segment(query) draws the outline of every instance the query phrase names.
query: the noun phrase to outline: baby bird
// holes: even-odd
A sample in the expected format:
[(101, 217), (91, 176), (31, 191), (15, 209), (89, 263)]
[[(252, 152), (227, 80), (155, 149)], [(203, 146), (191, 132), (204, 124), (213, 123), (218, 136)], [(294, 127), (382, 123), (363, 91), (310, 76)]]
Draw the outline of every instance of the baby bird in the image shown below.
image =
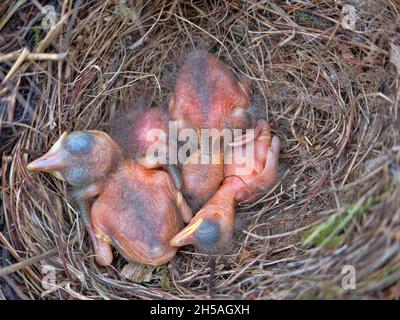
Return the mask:
[(177, 188), (181, 190), (183, 182), (181, 174), (177, 166), (170, 163), (168, 156), (168, 147), (174, 142), (168, 141), (169, 127), (169, 116), (167, 111), (160, 107), (154, 107), (146, 108), (146, 100), (142, 97), (135, 101), (129, 111), (121, 113), (114, 117), (111, 124), (110, 134), (113, 140), (120, 146), (125, 158), (132, 159), (146, 168), (151, 169), (163, 169), (169, 173)]
[[(177, 122), (179, 131), (186, 129), (195, 129), (200, 133), (201, 129), (215, 129), (219, 131), (225, 128), (248, 128), (251, 119), (247, 110), (249, 102), (250, 88), (250, 83), (247, 78), (237, 79), (224, 63), (205, 51), (190, 53), (177, 76), (175, 88), (169, 106), (170, 118)], [(181, 167), (183, 182), (182, 192), (193, 209), (199, 209), (218, 190), (224, 177), (223, 152), (221, 148), (209, 151), (204, 150), (201, 140), (198, 149), (190, 154), (187, 160)], [(208, 164), (200, 163), (200, 159), (204, 155), (217, 160)]]
[(60, 179), (65, 180), (73, 186), (72, 194), (77, 203), (80, 212), (93, 244), (97, 262), (103, 266), (111, 265), (113, 258), (111, 244), (128, 260), (144, 264), (159, 265), (168, 262), (175, 255), (177, 248), (170, 246), (169, 241), (183, 226), (183, 220), (189, 222), (193, 214), (168, 174), (163, 170), (148, 169), (130, 159), (123, 160), (121, 149), (106, 133), (99, 131), (77, 131), (69, 134), (64, 133), (47, 153), (27, 166), (28, 170), (50, 172)]
[[(225, 164), (225, 180), (213, 197), (208, 201), (185, 228), (169, 241), (172, 246), (194, 245), (200, 250), (212, 254), (217, 254), (224, 250), (231, 242), (235, 224), (235, 204), (242, 201), (249, 201), (266, 192), (276, 180), (280, 148), (280, 141), (276, 135), (271, 140), (271, 135), (269, 127), (265, 120), (259, 120), (255, 130), (255, 140), (242, 145), (235, 146), (232, 155), (232, 162)], [(238, 154), (244, 154), (244, 150), (249, 143), (254, 143), (254, 157), (247, 157), (241, 158)]]

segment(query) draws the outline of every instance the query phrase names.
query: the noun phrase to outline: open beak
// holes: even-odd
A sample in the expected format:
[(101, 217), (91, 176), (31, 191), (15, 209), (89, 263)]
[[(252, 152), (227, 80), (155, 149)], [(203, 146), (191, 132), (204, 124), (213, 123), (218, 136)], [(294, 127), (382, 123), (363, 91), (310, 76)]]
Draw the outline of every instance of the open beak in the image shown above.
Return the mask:
[(48, 152), (41, 157), (33, 161), (27, 165), (27, 169), (31, 171), (41, 171), (48, 172), (52, 174), (56, 177), (61, 180), (65, 180), (60, 171), (65, 167), (65, 155), (63, 151), (63, 141), (67, 135), (67, 132), (64, 132)]
[(196, 243), (196, 238), (194, 237), (194, 233), (200, 226), (203, 222), (203, 218), (198, 218), (194, 223), (187, 226), (170, 240), (170, 245), (175, 247), (179, 247), (192, 244), (192, 245)]

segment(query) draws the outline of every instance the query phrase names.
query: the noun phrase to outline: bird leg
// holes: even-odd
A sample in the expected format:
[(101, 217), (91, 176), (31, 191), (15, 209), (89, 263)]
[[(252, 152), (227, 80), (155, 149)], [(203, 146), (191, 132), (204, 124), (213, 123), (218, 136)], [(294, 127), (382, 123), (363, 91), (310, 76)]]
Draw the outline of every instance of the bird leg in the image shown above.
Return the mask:
[(183, 197), (181, 192), (178, 190), (176, 194), (176, 205), (180, 211), (180, 212), (185, 223), (189, 223), (191, 220), (193, 216), (193, 214), (192, 210), (189, 206), (186, 201)]
[(225, 164), (225, 177), (228, 178), (232, 188), (235, 189), (235, 197), (236, 201), (248, 201), (261, 193), (265, 193), (271, 186), (276, 179), (277, 174), (280, 148), (280, 142), (277, 136), (272, 137), (269, 126), (265, 120), (259, 120), (255, 130), (255, 134), (254, 145), (254, 155), (251, 159), (235, 157), (237, 150), (242, 154), (247, 143), (243, 145), (238, 145), (234, 147), (239, 149), (233, 151), (233, 160), (231, 164)]
[(72, 192), (72, 196), (76, 203), (78, 207), (81, 219), (88, 233), (94, 247), (97, 248), (97, 243), (95, 235), (93, 229), (91, 221), (90, 210), (90, 200), (96, 196), (101, 192), (101, 188), (99, 184), (94, 184), (96, 183), (81, 187), (73, 187)]
[(183, 183), (183, 178), (181, 173), (177, 165), (173, 164), (165, 164), (163, 167), (165, 171), (167, 171), (175, 185), (178, 190), (181, 190)]

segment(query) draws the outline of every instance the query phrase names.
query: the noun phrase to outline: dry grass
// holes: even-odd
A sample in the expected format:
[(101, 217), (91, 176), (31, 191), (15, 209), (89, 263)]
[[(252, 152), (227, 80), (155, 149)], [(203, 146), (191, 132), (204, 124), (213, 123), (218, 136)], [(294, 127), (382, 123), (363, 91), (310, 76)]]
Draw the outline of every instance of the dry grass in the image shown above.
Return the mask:
[[(14, 271), (0, 278), (0, 298), (93, 299), (208, 298), (208, 258), (185, 247), (169, 265), (156, 268), (137, 268), (147, 277), (135, 276), (136, 282), (126, 280), (120, 273), (126, 263), (120, 256), (111, 268), (104, 269), (95, 265), (92, 249), (76, 210), (67, 199), (67, 185), (46, 174), (30, 175), (24, 165), (48, 149), (64, 130), (106, 129), (110, 118), (116, 111), (129, 107), (130, 99), (146, 92), (159, 104), (164, 106), (185, 53), (196, 48), (204, 48), (217, 55), (236, 71), (251, 78), (255, 88), (253, 104), (258, 106), (284, 144), (281, 156), (282, 177), (276, 187), (258, 202), (238, 209), (241, 228), (230, 251), (218, 258), (214, 293), (216, 298), (264, 299), (369, 298), (400, 298), (400, 186), (399, 75), (390, 61), (391, 45), (400, 45), (399, 1), (393, 0), (345, 1), (355, 6), (359, 17), (354, 31), (341, 28), (341, 1), (270, 1), (266, 4), (240, 1), (159, 1), (48, 1), (3, 1), (0, 5), (0, 136), (1, 164), (0, 263)], [(58, 24), (48, 32), (40, 28), (43, 16), (37, 7), (50, 3), (56, 7)], [(358, 284), (355, 290), (342, 290), (343, 265), (354, 265)], [(56, 267), (56, 286), (41, 286), (45, 264)]]

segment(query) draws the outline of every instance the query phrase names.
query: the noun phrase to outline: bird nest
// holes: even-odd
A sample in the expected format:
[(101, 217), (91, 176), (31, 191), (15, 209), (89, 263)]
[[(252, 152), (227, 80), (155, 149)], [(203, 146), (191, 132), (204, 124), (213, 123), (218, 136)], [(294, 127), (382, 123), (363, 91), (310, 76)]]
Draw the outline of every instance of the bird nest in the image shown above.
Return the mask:
[(75, 206), (69, 199), (67, 184), (47, 174), (32, 174), (26, 171), (26, 164), (44, 153), (64, 131), (91, 129), (107, 130), (113, 114), (132, 106), (132, 100), (145, 94), (157, 105), (165, 106), (179, 68), (186, 54), (192, 50), (205, 49), (222, 59), (232, 70), (251, 79), (253, 86), (252, 104), (257, 105), (282, 143), (278, 183), (258, 201), (237, 207), (237, 231), (230, 249), (216, 258), (213, 298), (250, 299), (400, 298), (400, 177), (399, 113), (400, 29), (399, 8), (391, 0), (347, 1), (214, 1), (210, 2), (194, 1), (35, 1), (3, 1), (0, 5), (0, 146), (1, 150), (0, 279), (0, 299), (176, 299), (209, 298), (209, 257), (189, 247), (182, 248), (169, 264), (157, 267), (130, 264), (116, 253), (113, 265), (104, 269), (94, 262), (93, 250)]

